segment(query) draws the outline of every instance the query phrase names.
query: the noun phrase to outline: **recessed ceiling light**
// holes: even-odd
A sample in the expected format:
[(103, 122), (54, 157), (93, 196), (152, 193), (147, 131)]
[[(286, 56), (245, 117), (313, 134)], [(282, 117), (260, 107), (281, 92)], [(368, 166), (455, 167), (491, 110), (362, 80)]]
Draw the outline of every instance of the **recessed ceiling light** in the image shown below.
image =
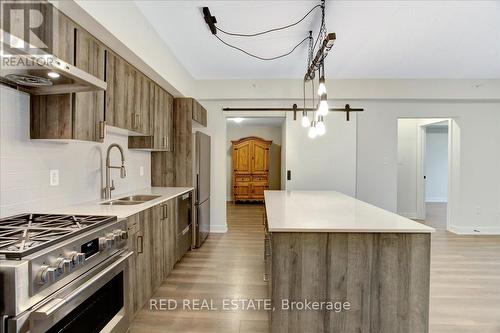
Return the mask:
[(244, 121), (246, 119), (238, 117), (236, 118), (231, 118), (231, 120), (237, 123), (240, 123)]
[(51, 78), (59, 78), (60, 76), (61, 75), (55, 72), (48, 72), (47, 75)]

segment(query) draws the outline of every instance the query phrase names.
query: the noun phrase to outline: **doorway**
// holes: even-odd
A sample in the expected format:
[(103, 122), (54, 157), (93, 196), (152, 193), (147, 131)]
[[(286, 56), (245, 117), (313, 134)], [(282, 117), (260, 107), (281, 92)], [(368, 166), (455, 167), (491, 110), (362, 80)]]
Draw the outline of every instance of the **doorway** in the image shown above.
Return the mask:
[[(285, 126), (285, 117), (228, 117), (226, 120), (226, 161), (227, 165), (226, 172), (226, 193), (227, 201), (234, 204), (243, 203), (261, 203), (264, 201), (259, 199), (262, 195), (265, 189), (274, 190), (282, 190), (282, 162), (284, 155), (282, 148), (283, 142), (283, 126)], [(237, 141), (241, 146), (241, 168), (245, 169), (251, 167), (244, 163), (248, 158), (249, 164), (253, 161), (258, 162), (259, 166), (266, 165), (266, 167), (260, 168), (255, 175), (250, 171), (246, 172), (238, 171), (238, 183), (235, 183), (235, 170), (233, 146)], [(256, 157), (250, 156), (257, 153)], [(250, 194), (255, 192), (255, 197)], [(265, 150), (265, 154), (260, 153)], [(236, 200), (234, 200), (240, 198), (244, 200)]]
[(405, 118), (398, 120), (398, 139), (397, 194), (397, 210), (398, 214), (412, 219), (421, 220), (435, 228), (448, 230), (451, 223), (451, 204), (453, 176), (454, 170), (459, 166), (452, 155), (458, 143), (454, 141), (452, 136), (453, 120), (448, 118)]

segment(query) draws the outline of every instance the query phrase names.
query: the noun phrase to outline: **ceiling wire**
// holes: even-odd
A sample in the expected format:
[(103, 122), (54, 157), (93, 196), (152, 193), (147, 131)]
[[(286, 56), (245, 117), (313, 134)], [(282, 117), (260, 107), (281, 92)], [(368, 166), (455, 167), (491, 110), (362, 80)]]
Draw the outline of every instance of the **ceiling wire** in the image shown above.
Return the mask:
[(306, 14), (299, 20), (291, 24), (284, 26), (267, 30), (262, 32), (246, 34), (242, 33), (236, 33), (228, 32), (222, 29), (215, 25), (214, 25), (218, 31), (231, 36), (248, 37), (253, 37), (269, 33), (276, 31), (287, 29), (296, 25), (302, 22), (308, 15), (312, 13), (315, 9), (324, 6), (321, 4), (315, 6)]
[(241, 48), (228, 43), (216, 35), (214, 35), (217, 39), (227, 46), (242, 52), (250, 56), (260, 60), (269, 61), (279, 59), (287, 56), (294, 52), (297, 48), (307, 40), (309, 40), (309, 36), (305, 38), (297, 44), (288, 52), (287, 53), (272, 57), (266, 58), (267, 57), (262, 57), (251, 53)]

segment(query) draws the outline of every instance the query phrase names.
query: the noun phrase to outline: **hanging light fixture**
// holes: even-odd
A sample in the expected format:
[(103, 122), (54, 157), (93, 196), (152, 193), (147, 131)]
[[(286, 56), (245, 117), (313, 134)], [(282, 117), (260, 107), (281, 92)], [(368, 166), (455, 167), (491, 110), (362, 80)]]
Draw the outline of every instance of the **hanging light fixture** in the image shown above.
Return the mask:
[(319, 116), (319, 119), (317, 123), (316, 124), (316, 128), (317, 134), (318, 136), (322, 136), (326, 133), (326, 129), (324, 121), (324, 116)]
[(303, 113), (302, 117), (301, 122), (302, 127), (306, 127), (305, 128), (309, 127), (310, 123), (309, 116), (308, 118), (307, 111), (304, 110)]
[(309, 128), (308, 133), (309, 138), (313, 139), (318, 135), (316, 125), (316, 121), (313, 120)]

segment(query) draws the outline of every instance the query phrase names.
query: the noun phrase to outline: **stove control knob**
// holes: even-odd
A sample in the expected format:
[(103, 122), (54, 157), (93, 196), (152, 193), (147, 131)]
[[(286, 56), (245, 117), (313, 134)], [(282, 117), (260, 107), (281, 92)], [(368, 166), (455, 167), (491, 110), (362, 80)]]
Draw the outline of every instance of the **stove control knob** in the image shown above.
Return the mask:
[(39, 283), (43, 284), (47, 283), (51, 283), (55, 281), (56, 277), (56, 272), (57, 268), (53, 267), (46, 266), (42, 266), (37, 276)]
[(106, 240), (107, 248), (111, 248), (114, 244), (115, 240), (114, 235), (113, 233), (108, 233), (106, 236)]
[(106, 237), (100, 237), (99, 240), (99, 250), (102, 251), (106, 250), (108, 248), (108, 244), (107, 239)]
[(120, 233), (120, 235), (123, 240), (127, 240), (128, 238), (128, 233), (127, 231), (123, 231), (123, 229)]
[(59, 274), (62, 274), (70, 272), (71, 268), (72, 261), (70, 259), (62, 258), (58, 258), (57, 263), (57, 269)]
[(121, 229), (116, 229), (118, 230), (114, 230), (113, 233), (116, 241), (119, 242), (120, 242), (125, 239), (127, 239), (123, 237), (124, 230), (123, 232)]
[(77, 266), (83, 264), (83, 263), (85, 259), (85, 254), (83, 253), (79, 253), (75, 251), (70, 254), (70, 258), (73, 266)]

